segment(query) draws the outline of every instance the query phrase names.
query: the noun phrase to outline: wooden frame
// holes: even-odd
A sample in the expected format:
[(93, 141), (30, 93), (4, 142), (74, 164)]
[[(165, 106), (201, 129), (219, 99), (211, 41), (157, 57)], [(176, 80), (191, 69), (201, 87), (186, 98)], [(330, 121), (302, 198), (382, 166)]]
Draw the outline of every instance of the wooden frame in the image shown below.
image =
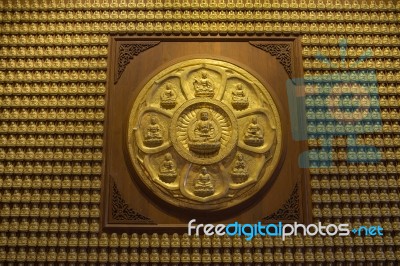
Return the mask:
[[(183, 37), (160, 37), (144, 36), (142, 37), (111, 37), (109, 44), (108, 92), (106, 98), (107, 103), (106, 110), (107, 114), (104, 139), (104, 173), (102, 189), (101, 218), (103, 230), (112, 231), (174, 232), (185, 230), (190, 217), (197, 218), (198, 213), (189, 212), (181, 217), (180, 210), (166, 204), (151, 196), (145, 195), (148, 191), (125, 176), (127, 171), (133, 176), (134, 170), (126, 159), (126, 151), (121, 147), (122, 127), (118, 129), (113, 128), (118, 112), (121, 120), (126, 121), (127, 109), (121, 107), (115, 94), (117, 89), (125, 93), (129, 78), (134, 81), (136, 89), (130, 92), (130, 103), (152, 74), (170, 64), (172, 60), (164, 64), (156, 71), (145, 66), (140, 69), (138, 74), (124, 75), (125, 70), (131, 73), (136, 61), (144, 62), (146, 56), (151, 60), (158, 59), (151, 56), (169, 53), (173, 54), (172, 44), (185, 46), (205, 44), (210, 45), (216, 43), (219, 49), (230, 45), (244, 47), (273, 62), (269, 67), (279, 72), (280, 77), (286, 75), (286, 79), (291, 79), (303, 76), (300, 39), (293, 37)], [(278, 107), (284, 114), (284, 133), (285, 145), (292, 149), (283, 158), (279, 171), (290, 167), (286, 172), (296, 176), (288, 179), (291, 183), (290, 190), (286, 189), (282, 197), (274, 196), (280, 205), (266, 211), (260, 216), (260, 210), (247, 214), (238, 220), (243, 223), (256, 222), (244, 218), (257, 216), (258, 220), (269, 223), (281, 221), (286, 222), (296, 222), (311, 223), (311, 196), (308, 169), (301, 169), (295, 166), (299, 155), (302, 151), (307, 150), (307, 142), (295, 142), (290, 134), (288, 101), (283, 95), (279, 95)], [(261, 205), (253, 202), (247, 202), (220, 215), (213, 213), (214, 219), (200, 219), (205, 222), (225, 223), (234, 220), (236, 214), (244, 207), (256, 209), (269, 204), (265, 202)], [(166, 223), (160, 223), (164, 216), (156, 213), (167, 209), (168, 215), (175, 216), (174, 220)], [(258, 195), (273, 188), (273, 183), (256, 195), (256, 199), (264, 199), (266, 195)], [(138, 194), (139, 204), (135, 204), (130, 195), (132, 191)], [(282, 87), (281, 81), (272, 81), (272, 87)], [(126, 165), (123, 167), (113, 165), (116, 161)], [(179, 59), (190, 57), (186, 54)], [(222, 58), (231, 58), (223, 54)], [(280, 94), (274, 90), (272, 94)], [(257, 65), (257, 70), (262, 66)], [(230, 219), (224, 219), (227, 215)], [(289, 156), (291, 161), (288, 165)], [(136, 46), (130, 48), (132, 44)], [(129, 180), (130, 184), (126, 185)]]

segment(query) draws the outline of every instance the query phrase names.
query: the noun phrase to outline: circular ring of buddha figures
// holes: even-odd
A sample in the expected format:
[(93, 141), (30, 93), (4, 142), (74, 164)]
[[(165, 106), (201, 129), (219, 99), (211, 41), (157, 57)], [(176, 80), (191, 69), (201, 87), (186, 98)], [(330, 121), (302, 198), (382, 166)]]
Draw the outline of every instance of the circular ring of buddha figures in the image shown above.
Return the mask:
[(135, 100), (130, 112), (127, 130), (127, 145), (131, 162), (138, 175), (134, 177), (162, 200), (175, 206), (197, 210), (219, 210), (229, 208), (239, 204), (250, 198), (263, 188), (271, 178), (282, 154), (282, 129), (278, 110), (270, 94), (258, 79), (242, 68), (225, 61), (210, 59), (192, 59), (177, 63), (161, 71), (148, 81)]

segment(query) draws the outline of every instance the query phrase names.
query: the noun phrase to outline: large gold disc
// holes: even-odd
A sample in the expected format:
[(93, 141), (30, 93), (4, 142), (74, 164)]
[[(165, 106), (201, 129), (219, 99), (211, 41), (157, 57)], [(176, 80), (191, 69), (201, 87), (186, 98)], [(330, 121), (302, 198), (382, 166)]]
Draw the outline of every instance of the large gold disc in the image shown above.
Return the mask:
[(178, 63), (163, 70), (150, 79), (140, 92), (131, 109), (127, 131), (127, 145), (131, 162), (137, 174), (136, 181), (143, 184), (160, 199), (175, 206), (199, 210), (220, 210), (235, 206), (251, 198), (271, 180), (282, 154), (282, 136), (281, 123), (278, 110), (269, 92), (261, 82), (247, 71), (233, 64), (224, 61), (211, 59), (193, 59)]

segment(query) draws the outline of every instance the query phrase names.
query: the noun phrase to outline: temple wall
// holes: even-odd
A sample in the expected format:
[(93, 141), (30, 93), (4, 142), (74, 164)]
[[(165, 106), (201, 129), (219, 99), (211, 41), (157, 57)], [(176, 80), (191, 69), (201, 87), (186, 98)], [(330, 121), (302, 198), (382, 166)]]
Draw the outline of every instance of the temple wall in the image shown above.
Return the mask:
[[(380, 262), (387, 266), (400, 259), (400, 209), (399, 205), (400, 169), (400, 48), (399, 31), (400, 1), (293, 1), (207, 1), (74, 0), (0, 1), (0, 207), (0, 262), (83, 263), (173, 262), (207, 262), (222, 259), (226, 262), (292, 262), (355, 261)], [(377, 224), (383, 226), (385, 235), (373, 237), (296, 237), (282, 242), (277, 238), (254, 239), (250, 244), (239, 238), (231, 241), (224, 239), (191, 239), (192, 247), (187, 244), (187, 236), (136, 235), (101, 233), (100, 212), (100, 198), (108, 45), (110, 35), (171, 36), (272, 36), (293, 35), (302, 37), (304, 77), (295, 77), (304, 80), (308, 122), (309, 148), (320, 147), (309, 153), (314, 221), (325, 223)], [(340, 133), (347, 121), (331, 124), (318, 118), (324, 111), (322, 101), (343, 94), (345, 89), (367, 96), (370, 118), (349, 117), (352, 121), (360, 119), (361, 132)], [(333, 79), (348, 84), (350, 88), (332, 88)], [(335, 134), (329, 134), (328, 125), (337, 129)], [(352, 150), (348, 141), (353, 137), (356, 144)], [(335, 167), (326, 167), (326, 161), (334, 163)], [(335, 137), (324, 146), (331, 135)], [(375, 147), (369, 154), (369, 147)]]

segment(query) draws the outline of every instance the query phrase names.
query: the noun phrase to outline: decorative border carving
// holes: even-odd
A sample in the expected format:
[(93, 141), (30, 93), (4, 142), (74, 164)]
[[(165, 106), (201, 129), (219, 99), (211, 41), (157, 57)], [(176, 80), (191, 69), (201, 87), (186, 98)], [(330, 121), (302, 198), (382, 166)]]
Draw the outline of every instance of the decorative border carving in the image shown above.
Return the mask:
[(290, 197), (289, 198), (283, 205), (283, 207), (279, 209), (275, 212), (274, 213), (263, 218), (263, 220), (284, 221), (296, 221), (300, 219), (300, 211), (299, 200), (300, 202), (299, 187), (297, 183), (294, 187)]
[(121, 44), (119, 47), (119, 51), (117, 69), (114, 82), (117, 83), (119, 79), (124, 71), (126, 67), (134, 57), (135, 56), (139, 55), (140, 53), (157, 45), (161, 42), (157, 41), (146, 41), (144, 42), (139, 42), (127, 44)]
[(115, 183), (116, 182), (113, 182), (112, 189), (112, 208), (111, 212), (112, 216), (113, 219), (119, 221), (129, 221), (130, 223), (149, 224), (154, 224), (154, 222), (149, 218), (133, 210), (125, 201), (119, 191)]
[(267, 52), (273, 56), (275, 56), (280, 63), (282, 65), (289, 76), (292, 80), (293, 71), (292, 62), (292, 45), (288, 44), (278, 44), (264, 43), (254, 42), (250, 41), (249, 43), (254, 46), (266, 52)]

